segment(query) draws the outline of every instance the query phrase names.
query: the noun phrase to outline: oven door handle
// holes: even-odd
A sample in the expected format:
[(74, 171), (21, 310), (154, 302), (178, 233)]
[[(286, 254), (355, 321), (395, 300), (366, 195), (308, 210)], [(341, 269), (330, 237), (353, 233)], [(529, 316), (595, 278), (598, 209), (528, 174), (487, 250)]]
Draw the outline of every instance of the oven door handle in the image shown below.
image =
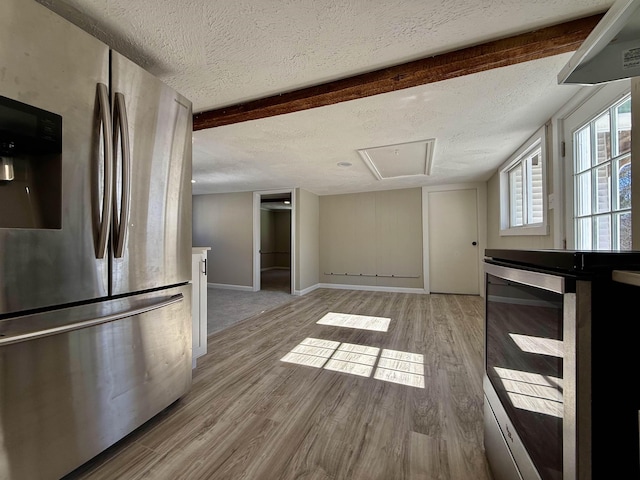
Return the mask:
[(487, 273), (503, 279), (523, 284), (561, 294), (566, 293), (564, 277), (560, 276), (531, 271), (519, 268), (513, 268), (487, 263), (485, 262), (484, 267), (485, 273)]
[(640, 272), (632, 271), (616, 270), (612, 270), (612, 280), (616, 282), (622, 283), (634, 286), (640, 286)]

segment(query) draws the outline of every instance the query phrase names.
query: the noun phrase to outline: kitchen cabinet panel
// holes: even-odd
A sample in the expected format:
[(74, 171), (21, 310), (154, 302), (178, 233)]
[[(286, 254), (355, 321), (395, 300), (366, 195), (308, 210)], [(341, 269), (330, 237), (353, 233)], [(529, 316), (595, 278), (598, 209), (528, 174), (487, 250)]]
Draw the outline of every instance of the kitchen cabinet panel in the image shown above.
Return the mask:
[(198, 358), (207, 353), (207, 251), (211, 249), (210, 247), (193, 247), (192, 252), (192, 311), (193, 333), (193, 343), (192, 368), (196, 367)]

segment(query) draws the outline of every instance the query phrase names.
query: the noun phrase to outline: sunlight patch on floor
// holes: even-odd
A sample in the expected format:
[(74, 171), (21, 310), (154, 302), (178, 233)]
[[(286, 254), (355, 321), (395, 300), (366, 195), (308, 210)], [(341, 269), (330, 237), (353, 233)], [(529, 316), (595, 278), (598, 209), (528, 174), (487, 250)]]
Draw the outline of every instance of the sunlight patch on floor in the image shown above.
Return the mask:
[(368, 330), (374, 331), (387, 332), (389, 327), (390, 318), (348, 314), (329, 312), (316, 323), (318, 324)]
[(344, 343), (343, 342), (324, 367), (325, 369), (358, 375), (367, 377), (371, 376), (376, 359), (380, 349), (375, 347), (352, 344)]
[(370, 377), (376, 366), (373, 378), (379, 380), (419, 388), (425, 388), (424, 371), (424, 358), (422, 354), (385, 349), (380, 354), (380, 348), (370, 346), (337, 342), (313, 338), (307, 338), (283, 357), (281, 361), (365, 377)]
[(420, 388), (425, 388), (424, 373), (424, 355), (414, 353), (384, 349), (381, 354), (374, 377), (379, 380)]
[(284, 362), (293, 363), (318, 368), (322, 368), (327, 361), (338, 347), (340, 342), (311, 338), (309, 337), (304, 340), (280, 360)]

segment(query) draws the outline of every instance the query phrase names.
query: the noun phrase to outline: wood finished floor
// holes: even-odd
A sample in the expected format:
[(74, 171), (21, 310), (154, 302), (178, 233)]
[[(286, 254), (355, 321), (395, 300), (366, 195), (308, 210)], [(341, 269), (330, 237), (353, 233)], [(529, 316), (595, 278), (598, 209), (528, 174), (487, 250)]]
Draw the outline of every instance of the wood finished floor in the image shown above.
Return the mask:
[[(483, 448), (482, 420), (483, 302), (479, 296), (428, 295), (320, 289), (209, 337), (208, 354), (198, 360), (190, 393), (110, 449), (64, 478), (70, 479), (156, 479), (337, 480), (393, 480), (398, 479), (491, 480)], [(392, 349), (424, 355), (424, 389), (322, 369), (282, 362), (281, 358), (307, 337)], [(315, 324), (329, 311), (392, 318), (388, 332), (379, 332)]]

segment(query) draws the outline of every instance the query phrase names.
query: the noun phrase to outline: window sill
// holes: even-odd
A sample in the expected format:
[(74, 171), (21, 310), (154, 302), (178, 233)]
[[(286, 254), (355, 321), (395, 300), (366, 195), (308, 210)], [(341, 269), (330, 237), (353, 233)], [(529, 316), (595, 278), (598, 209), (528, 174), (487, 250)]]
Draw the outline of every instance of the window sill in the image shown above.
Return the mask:
[(549, 235), (549, 229), (547, 225), (540, 225), (536, 226), (519, 227), (500, 230), (500, 236), (544, 236)]

